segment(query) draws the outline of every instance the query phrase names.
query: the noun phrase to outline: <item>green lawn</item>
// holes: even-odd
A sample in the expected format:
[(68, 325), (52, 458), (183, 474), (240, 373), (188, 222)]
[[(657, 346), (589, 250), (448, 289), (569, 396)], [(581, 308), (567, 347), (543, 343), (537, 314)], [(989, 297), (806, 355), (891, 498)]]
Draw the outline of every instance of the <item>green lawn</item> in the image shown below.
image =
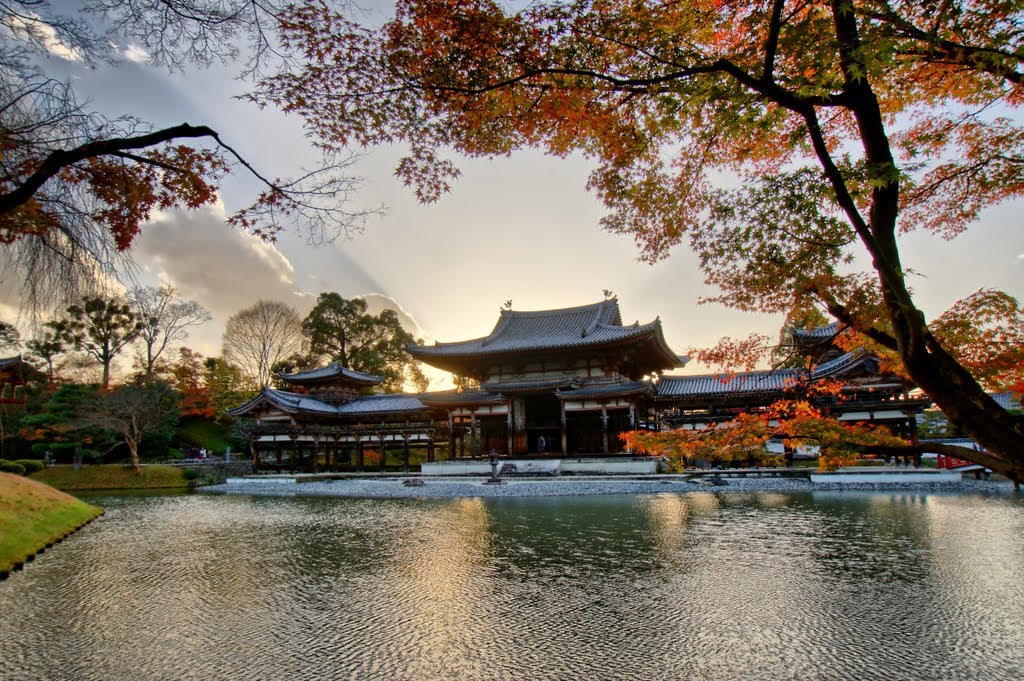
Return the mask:
[(38, 481), (7, 473), (0, 473), (0, 574), (7, 574), (13, 566), (102, 513), (101, 509), (90, 505)]
[(222, 454), (229, 445), (227, 429), (220, 424), (196, 417), (187, 417), (182, 419), (179, 425), (176, 437), (182, 447), (206, 448), (210, 454)]
[(31, 478), (63, 490), (99, 490), (188, 488), (189, 484), (183, 473), (183, 469), (161, 465), (143, 465), (141, 477), (132, 468), (117, 464), (109, 465), (84, 465), (77, 471), (70, 465), (53, 466), (33, 474)]

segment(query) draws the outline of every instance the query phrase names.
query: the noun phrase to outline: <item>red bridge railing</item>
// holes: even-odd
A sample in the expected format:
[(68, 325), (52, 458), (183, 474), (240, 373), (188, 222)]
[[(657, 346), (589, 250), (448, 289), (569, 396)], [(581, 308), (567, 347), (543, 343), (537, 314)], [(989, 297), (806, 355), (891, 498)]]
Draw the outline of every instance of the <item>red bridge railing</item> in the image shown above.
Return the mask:
[(941, 469), (954, 469), (968, 466), (977, 465), (973, 462), (947, 455), (941, 454), (937, 454), (937, 467)]

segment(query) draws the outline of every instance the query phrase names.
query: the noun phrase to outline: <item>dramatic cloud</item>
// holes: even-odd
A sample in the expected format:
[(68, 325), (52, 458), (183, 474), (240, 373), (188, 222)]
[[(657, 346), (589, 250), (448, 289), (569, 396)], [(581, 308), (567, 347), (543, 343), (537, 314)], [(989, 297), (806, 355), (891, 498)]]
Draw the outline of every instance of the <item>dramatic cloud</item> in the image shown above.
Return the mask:
[(227, 227), (223, 205), (219, 204), (194, 211), (171, 211), (162, 214), (144, 230), (133, 246), (134, 256), (142, 268), (159, 280), (177, 287), (184, 297), (198, 300), (223, 322), (229, 316), (261, 299), (280, 301), (299, 306), (301, 297), (294, 280), (294, 269), (290, 261), (272, 245), (246, 233)]
[(395, 311), (403, 328), (417, 337), (422, 336), (423, 332), (416, 320), (393, 298), (383, 293), (368, 293), (355, 296), (364, 299), (367, 303), (367, 312), (374, 315), (378, 314), (385, 309), (390, 309)]
[(295, 282), (293, 265), (274, 245), (227, 226), (224, 205), (219, 204), (194, 211), (170, 211), (162, 214), (146, 227), (133, 245), (133, 257), (152, 283), (167, 283), (177, 288), (184, 298), (194, 300), (205, 306), (214, 316), (212, 322), (191, 331), (187, 344), (206, 355), (219, 355), (224, 324), (230, 316), (262, 299), (289, 303), (304, 315), (313, 303), (311, 295), (301, 292)]

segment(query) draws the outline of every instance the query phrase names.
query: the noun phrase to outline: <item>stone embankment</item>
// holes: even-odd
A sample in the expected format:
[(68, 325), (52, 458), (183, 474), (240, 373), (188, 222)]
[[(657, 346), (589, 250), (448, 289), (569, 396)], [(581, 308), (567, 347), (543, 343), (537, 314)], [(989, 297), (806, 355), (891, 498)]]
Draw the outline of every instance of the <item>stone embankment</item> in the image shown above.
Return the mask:
[(362, 478), (298, 483), (287, 478), (277, 482), (250, 478), (204, 488), (200, 491), (214, 493), (290, 496), (377, 498), (443, 498), (572, 496), (583, 495), (685, 493), (705, 491), (726, 492), (806, 492), (842, 489), (863, 490), (924, 490), (962, 492), (1013, 492), (1009, 482), (964, 480), (954, 484), (893, 483), (879, 484), (816, 484), (804, 479), (766, 478), (740, 478), (707, 480), (698, 482), (684, 480), (682, 476), (660, 475), (647, 478), (616, 479), (607, 477), (595, 478), (518, 479), (505, 481), (499, 485), (485, 484), (486, 478), (405, 478), (420, 481), (424, 484), (407, 485), (400, 479)]
[(37, 481), (6, 473), (0, 473), (0, 580), (8, 577), (11, 571), (21, 569), (26, 562), (31, 562), (36, 556), (103, 514), (102, 509), (85, 503), (63, 492)]

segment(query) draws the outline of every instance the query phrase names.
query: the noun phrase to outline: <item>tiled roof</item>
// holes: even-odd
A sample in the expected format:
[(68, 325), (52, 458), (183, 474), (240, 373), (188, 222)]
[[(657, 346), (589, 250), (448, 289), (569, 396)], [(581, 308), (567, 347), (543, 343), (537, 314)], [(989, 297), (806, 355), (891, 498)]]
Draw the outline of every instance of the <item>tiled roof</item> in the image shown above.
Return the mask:
[(643, 381), (618, 381), (611, 383), (603, 383), (588, 385), (583, 385), (579, 388), (574, 390), (557, 390), (556, 395), (562, 399), (571, 399), (594, 398), (631, 395), (654, 391), (651, 383)]
[(15, 366), (23, 362), (22, 355), (17, 355), (17, 356), (6, 358), (0, 358), (0, 368), (6, 368), (10, 366)]
[(834, 322), (829, 324), (811, 329), (793, 329), (793, 335), (799, 339), (804, 339), (814, 341), (829, 339), (835, 336), (839, 331), (841, 327), (840, 322)]
[(304, 395), (264, 388), (262, 392), (244, 405), (228, 411), (230, 415), (241, 416), (247, 414), (263, 404), (267, 404), (290, 414), (300, 413), (330, 416), (350, 416), (354, 415), (420, 411), (427, 408), (415, 395), (399, 394), (362, 396), (340, 406), (331, 405)]
[(268, 404), (288, 413), (299, 413), (334, 414), (338, 409), (334, 406), (306, 396), (284, 391), (280, 391), (269, 388), (264, 388), (259, 395), (243, 405), (234, 409), (228, 410), (229, 414), (239, 416), (246, 414), (263, 404)]
[(528, 351), (583, 348), (608, 344), (652, 335), (661, 347), (666, 361), (673, 367), (682, 366), (678, 356), (669, 349), (663, 338), (659, 319), (644, 325), (623, 326), (617, 300), (613, 298), (595, 304), (555, 310), (525, 311), (502, 310), (498, 322), (488, 336), (471, 340), (451, 343), (436, 343), (432, 346), (409, 345), (408, 349), (415, 356), (429, 362), (432, 358), (469, 358)]
[(499, 382), (487, 382), (481, 386), (486, 390), (492, 392), (516, 392), (543, 391), (561, 388), (570, 388), (578, 385), (578, 380), (573, 376), (562, 377), (532, 380), (526, 380)]
[(420, 411), (428, 408), (416, 395), (406, 394), (388, 394), (382, 395), (361, 396), (336, 408), (339, 415), (346, 416), (365, 414), (371, 414)]
[(686, 376), (663, 376), (655, 386), (655, 393), (657, 397), (711, 396), (733, 394), (774, 392), (784, 390), (806, 376), (806, 371), (801, 369), (781, 369), (772, 371), (760, 371), (732, 374), (717, 374)]
[(469, 390), (461, 392), (451, 390), (447, 391), (426, 392), (419, 395), (420, 399), (424, 404), (441, 406), (465, 404), (500, 403), (504, 403), (506, 399), (502, 395), (490, 392), (477, 390)]
[(813, 369), (811, 373), (811, 378), (816, 380), (843, 373), (860, 364), (868, 362), (876, 363), (876, 359), (863, 348), (857, 348), (851, 351), (833, 359), (827, 362), (823, 362)]
[(816, 381), (835, 376), (841, 376), (857, 366), (877, 362), (876, 358), (863, 348), (859, 348), (817, 366), (811, 371), (797, 368), (729, 374), (719, 374), (688, 376), (663, 376), (656, 386), (656, 396), (660, 398), (669, 397), (726, 395), (774, 392), (785, 390), (801, 380)]
[(288, 374), (279, 374), (278, 378), (287, 382), (297, 384), (323, 382), (332, 379), (343, 379), (355, 383), (366, 385), (377, 385), (383, 382), (384, 378), (352, 370), (344, 367), (337, 363), (332, 363), (322, 368)]

